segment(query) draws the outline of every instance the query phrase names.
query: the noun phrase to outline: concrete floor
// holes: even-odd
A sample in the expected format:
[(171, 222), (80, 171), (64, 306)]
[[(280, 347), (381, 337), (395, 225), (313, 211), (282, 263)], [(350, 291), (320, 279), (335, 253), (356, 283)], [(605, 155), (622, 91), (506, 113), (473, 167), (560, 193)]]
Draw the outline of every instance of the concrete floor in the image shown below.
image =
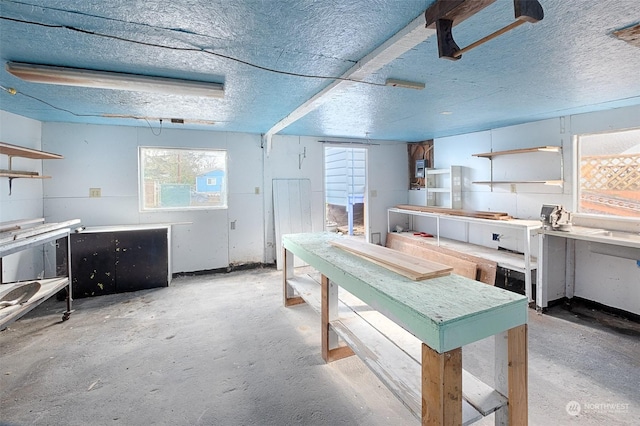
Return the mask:
[[(355, 356), (327, 365), (321, 360), (319, 316), (307, 306), (282, 307), (281, 273), (269, 268), (241, 272), (178, 278), (167, 288), (76, 300), (70, 321), (59, 322), (65, 304), (51, 299), (0, 334), (0, 424), (5, 425), (383, 425), (416, 425), (420, 424)], [(529, 411), (530, 425), (640, 425), (640, 336), (636, 333), (624, 334), (579, 318), (559, 308), (541, 316), (530, 310), (529, 345)], [(492, 338), (463, 348), (465, 368), (491, 385), (493, 373)], [(571, 400), (581, 405), (579, 416), (568, 415), (566, 407)], [(493, 424), (491, 417), (477, 424)]]

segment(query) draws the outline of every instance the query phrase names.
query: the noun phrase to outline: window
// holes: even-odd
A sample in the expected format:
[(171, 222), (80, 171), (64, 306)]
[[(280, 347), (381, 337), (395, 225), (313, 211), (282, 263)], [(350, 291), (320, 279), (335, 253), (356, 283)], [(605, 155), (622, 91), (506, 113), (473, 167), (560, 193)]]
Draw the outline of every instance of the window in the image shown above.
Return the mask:
[(577, 136), (578, 168), (577, 207), (578, 212), (613, 216), (640, 217), (640, 129), (635, 129), (608, 133)]
[(142, 211), (180, 210), (187, 209), (211, 209), (227, 207), (227, 153), (223, 150), (188, 149), (151, 147), (139, 147), (139, 182), (140, 204)]

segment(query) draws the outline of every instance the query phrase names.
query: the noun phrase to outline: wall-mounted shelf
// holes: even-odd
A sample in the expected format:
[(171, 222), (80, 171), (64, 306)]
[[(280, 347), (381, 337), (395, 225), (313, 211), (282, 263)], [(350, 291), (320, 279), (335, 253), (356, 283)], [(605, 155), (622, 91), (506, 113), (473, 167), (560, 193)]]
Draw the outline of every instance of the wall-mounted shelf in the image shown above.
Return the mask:
[[(564, 183), (563, 177), (564, 173), (562, 150), (562, 146), (540, 146), (536, 147), (508, 150), (474, 154), (471, 154), (476, 157), (489, 159), (491, 162), (491, 180), (487, 181), (474, 181), (473, 184), (496, 185), (536, 184), (538, 184), (563, 187)], [(494, 166), (493, 161), (494, 157), (501, 156), (523, 154), (532, 154), (534, 153), (550, 153), (559, 154), (559, 178), (547, 179), (524, 179), (502, 180), (494, 180)]]
[(485, 184), (489, 185), (508, 184), (539, 184), (559, 186), (563, 186), (563, 180), (532, 180), (530, 181), (475, 181), (471, 183), (476, 184)]
[(8, 163), (8, 169), (0, 169), (0, 177), (9, 177), (9, 194), (11, 194), (11, 181), (15, 178), (22, 178), (41, 179), (50, 178), (50, 176), (42, 176), (37, 172), (13, 170), (12, 167), (12, 158), (16, 157), (45, 160), (52, 159), (63, 159), (62, 155), (41, 151), (0, 142), (0, 154), (7, 155), (9, 160)]
[(505, 155), (520, 154), (538, 152), (561, 152), (562, 147), (558, 146), (542, 146), (538, 147), (519, 149), (490, 152), (486, 153), (472, 154), (472, 156), (483, 158), (488, 158), (490, 159), (497, 156)]

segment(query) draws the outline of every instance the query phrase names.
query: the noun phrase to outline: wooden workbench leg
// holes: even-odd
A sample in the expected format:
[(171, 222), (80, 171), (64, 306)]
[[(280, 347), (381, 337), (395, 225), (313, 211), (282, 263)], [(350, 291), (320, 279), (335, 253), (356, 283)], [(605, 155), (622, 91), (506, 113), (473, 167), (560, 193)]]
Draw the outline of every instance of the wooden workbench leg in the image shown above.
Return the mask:
[(508, 405), (496, 411), (495, 416), (495, 425), (528, 425), (528, 355), (527, 324), (510, 329), (495, 336), (495, 390), (508, 397)]
[(325, 275), (321, 275), (321, 335), (322, 357), (326, 363), (354, 355), (353, 351), (348, 346), (338, 347), (338, 336), (331, 328), (330, 321), (338, 319), (338, 286), (331, 282)]
[(458, 348), (441, 354), (422, 343), (422, 425), (462, 425), (462, 349)]
[(294, 255), (287, 250), (287, 249), (283, 247), (283, 298), (284, 306), (286, 307), (304, 303), (302, 297), (297, 296), (293, 296), (294, 289), (287, 283), (287, 280), (293, 278), (294, 274)]

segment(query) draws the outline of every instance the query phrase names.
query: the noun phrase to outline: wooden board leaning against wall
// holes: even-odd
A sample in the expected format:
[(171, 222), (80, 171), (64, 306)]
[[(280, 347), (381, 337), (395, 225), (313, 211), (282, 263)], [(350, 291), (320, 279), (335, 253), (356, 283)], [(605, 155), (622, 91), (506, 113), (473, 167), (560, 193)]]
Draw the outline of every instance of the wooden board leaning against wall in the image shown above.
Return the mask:
[(427, 240), (422, 237), (410, 235), (409, 233), (387, 233), (386, 247), (394, 249), (407, 254), (444, 264), (453, 267), (453, 273), (460, 275), (491, 285), (495, 285), (497, 267), (497, 263), (486, 259), (453, 250), (435, 245), (433, 239)]

